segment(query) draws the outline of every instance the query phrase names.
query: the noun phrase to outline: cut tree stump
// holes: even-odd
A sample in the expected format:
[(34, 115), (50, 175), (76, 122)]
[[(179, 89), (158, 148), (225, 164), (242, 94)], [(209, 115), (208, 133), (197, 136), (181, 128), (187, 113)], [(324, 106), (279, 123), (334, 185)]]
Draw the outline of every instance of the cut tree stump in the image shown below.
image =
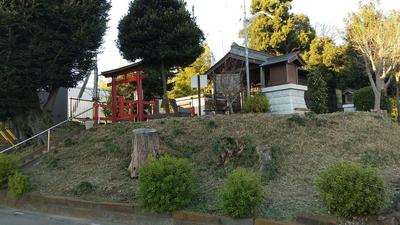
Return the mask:
[(157, 159), (163, 153), (160, 150), (160, 143), (158, 131), (154, 129), (137, 129), (133, 131), (132, 149), (131, 158), (131, 162), (129, 166), (128, 170), (131, 174), (131, 178), (137, 178), (139, 169), (147, 163), (149, 156)]

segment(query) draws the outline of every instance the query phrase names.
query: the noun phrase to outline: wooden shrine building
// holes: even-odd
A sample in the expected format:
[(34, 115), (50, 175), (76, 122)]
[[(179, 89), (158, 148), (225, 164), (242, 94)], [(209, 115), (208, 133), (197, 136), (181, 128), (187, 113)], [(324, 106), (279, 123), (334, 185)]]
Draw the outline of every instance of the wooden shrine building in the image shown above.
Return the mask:
[[(280, 56), (271, 55), (264, 52), (251, 49), (248, 49), (248, 53), (250, 76), (250, 91), (252, 95), (260, 93), (266, 95), (269, 99), (272, 106), (272, 112), (287, 114), (293, 112), (297, 109), (306, 109), (304, 98), (304, 92), (307, 88), (307, 76), (308, 72), (303, 69), (305, 62), (301, 57), (299, 52), (295, 52)], [(229, 52), (206, 72), (208, 79), (213, 83), (213, 98), (215, 99), (221, 96), (218, 92), (218, 87), (217, 76), (234, 76), (240, 75), (240, 81), (236, 85), (240, 86), (239, 98), (243, 103), (246, 91), (246, 52), (245, 48), (235, 43), (233, 43)], [(236, 112), (241, 110), (236, 107)], [(242, 104), (237, 103), (238, 107)]]

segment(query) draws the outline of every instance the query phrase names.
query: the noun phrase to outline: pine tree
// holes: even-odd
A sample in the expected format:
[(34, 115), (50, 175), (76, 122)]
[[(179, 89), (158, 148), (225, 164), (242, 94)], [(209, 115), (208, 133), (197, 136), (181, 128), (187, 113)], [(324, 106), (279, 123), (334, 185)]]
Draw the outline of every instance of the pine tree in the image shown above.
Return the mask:
[(292, 0), (252, 0), (251, 9), (251, 13), (257, 16), (249, 28), (249, 39), (251, 48), (258, 50), (265, 51), (271, 54), (280, 55), (289, 53), (298, 50), (303, 50), (308, 49), (311, 42), (315, 36), (315, 32), (311, 26), (308, 17), (304, 15), (297, 15), (290, 12)]

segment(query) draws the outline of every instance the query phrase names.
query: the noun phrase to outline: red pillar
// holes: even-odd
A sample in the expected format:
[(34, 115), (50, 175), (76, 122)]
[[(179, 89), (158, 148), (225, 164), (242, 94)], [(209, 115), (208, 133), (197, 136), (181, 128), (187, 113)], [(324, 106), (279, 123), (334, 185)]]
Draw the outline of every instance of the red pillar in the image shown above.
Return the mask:
[(119, 96), (119, 113), (118, 117), (120, 121), (123, 121), (124, 120), (126, 116), (125, 115), (125, 100), (123, 96)]
[(117, 86), (115, 82), (116, 82), (116, 78), (114, 76), (112, 79), (112, 121), (113, 123), (117, 122)]
[(140, 121), (144, 121), (144, 114), (143, 97), (142, 80), (144, 78), (142, 74), (140, 74), (139, 76), (138, 74), (137, 86), (138, 104), (137, 108), (138, 110), (138, 120)]

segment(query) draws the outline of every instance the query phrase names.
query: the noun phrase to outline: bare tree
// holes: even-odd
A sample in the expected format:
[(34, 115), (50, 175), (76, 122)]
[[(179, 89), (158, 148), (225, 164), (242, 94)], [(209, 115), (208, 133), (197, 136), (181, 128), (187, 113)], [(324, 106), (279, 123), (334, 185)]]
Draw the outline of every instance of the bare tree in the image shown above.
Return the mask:
[(357, 14), (353, 14), (348, 21), (348, 38), (353, 47), (361, 54), (366, 66), (366, 71), (374, 93), (375, 99), (374, 110), (379, 112), (382, 92), (386, 94), (387, 89), (391, 83), (400, 64), (400, 12), (392, 12), (390, 15), (386, 16), (378, 9), (374, 3), (369, 3), (371, 4), (361, 6), (360, 10)]
[(396, 99), (397, 115), (397, 122), (399, 122), (400, 124), (400, 70), (397, 74), (396, 72), (395, 78), (396, 82)]

